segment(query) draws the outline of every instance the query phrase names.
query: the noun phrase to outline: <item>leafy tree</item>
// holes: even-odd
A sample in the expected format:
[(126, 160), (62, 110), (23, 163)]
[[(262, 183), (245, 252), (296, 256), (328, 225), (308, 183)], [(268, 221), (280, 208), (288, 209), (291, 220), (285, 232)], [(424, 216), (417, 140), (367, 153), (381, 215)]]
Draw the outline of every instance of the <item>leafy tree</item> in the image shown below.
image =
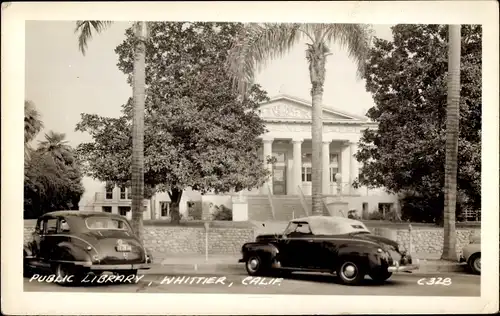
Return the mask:
[(238, 89), (244, 92), (249, 83), (252, 83), (255, 74), (270, 59), (278, 58), (288, 52), (303, 39), (308, 40), (306, 53), (306, 57), (309, 64), (309, 71), (311, 84), (312, 108), (312, 208), (313, 214), (322, 214), (323, 205), (321, 200), (323, 192), (322, 183), (322, 162), (321, 157), (322, 135), (322, 99), (326, 70), (325, 66), (327, 58), (330, 53), (329, 45), (336, 43), (346, 49), (349, 55), (357, 65), (359, 74), (363, 74), (365, 56), (369, 46), (371, 30), (365, 25), (353, 24), (345, 24), (297, 23), (291, 24), (263, 23), (249, 23), (240, 33), (239, 37), (232, 49), (228, 63), (232, 74), (236, 80)]
[[(145, 169), (144, 178), (147, 186), (156, 190), (168, 192), (172, 205), (172, 221), (179, 221), (178, 206), (184, 189), (190, 187), (203, 193), (210, 191), (218, 193), (253, 188), (261, 185), (268, 175), (257, 152), (260, 144), (256, 137), (265, 132), (264, 125), (257, 112), (260, 103), (267, 100), (267, 94), (255, 84), (249, 91), (247, 99), (239, 100), (238, 94), (230, 89), (231, 80), (224, 66), (228, 50), (241, 25), (230, 23), (188, 23), (168, 22), (164, 23), (150, 23), (150, 40), (146, 47), (146, 76), (147, 93), (145, 119)], [(108, 118), (90, 114), (82, 114), (82, 119), (75, 130), (89, 133), (94, 141), (79, 145), (78, 152), (81, 160), (85, 162), (85, 172), (92, 177), (104, 181), (123, 183), (130, 180), (132, 99), (123, 106), (123, 115), (118, 118)], [(134, 36), (130, 28), (126, 33), (127, 39), (115, 49), (119, 57), (118, 66), (132, 81)]]
[(72, 148), (65, 144), (64, 138), (64, 134), (49, 132), (46, 136), (46, 141), (41, 142), (41, 146), (31, 153), (31, 158), (25, 162), (24, 203), (25, 218), (35, 218), (47, 212), (58, 210), (78, 210), (78, 204), (84, 191), (81, 181), (80, 165), (74, 157), (74, 152)]
[[(143, 221), (144, 177), (144, 127), (145, 81), (145, 44), (147, 37), (147, 23), (143, 21), (133, 23), (134, 37), (134, 43), (133, 48), (134, 53), (133, 58), (133, 104), (132, 146), (132, 157), (133, 165), (131, 169), (132, 205), (132, 228), (139, 238), (142, 239), (143, 229)], [(75, 31), (78, 35), (79, 49), (85, 55), (88, 40), (93, 37), (93, 33), (100, 33), (111, 25), (112, 21), (103, 21), (88, 20), (84, 21), (77, 21)]]
[[(447, 27), (440, 25), (398, 25), (392, 28), (394, 40), (390, 41), (376, 38), (368, 58), (365, 75), (367, 90), (372, 93), (376, 105), (368, 111), (367, 116), (378, 123), (378, 130), (368, 129), (363, 133), (356, 159), (363, 163), (357, 184), (372, 187), (385, 187), (389, 192), (402, 194), (406, 199), (403, 204), (404, 218), (428, 221), (442, 221), (444, 196), (447, 90), (448, 53), (447, 37)], [(480, 209), (481, 123), (481, 47), (482, 31), (479, 25), (462, 25), (462, 33), (460, 106), (460, 127), (458, 143), (458, 169), (457, 188), (458, 210), (465, 208)]]

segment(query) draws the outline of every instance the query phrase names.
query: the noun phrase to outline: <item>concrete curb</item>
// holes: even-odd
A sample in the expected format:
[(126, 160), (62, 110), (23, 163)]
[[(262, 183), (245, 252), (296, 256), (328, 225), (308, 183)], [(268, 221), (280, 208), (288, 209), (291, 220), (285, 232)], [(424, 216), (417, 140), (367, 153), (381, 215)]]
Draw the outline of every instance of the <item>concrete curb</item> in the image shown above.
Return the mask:
[[(170, 264), (154, 265), (150, 270), (141, 270), (141, 274), (158, 274), (181, 273), (246, 273), (245, 267), (243, 263), (201, 263), (197, 264), (193, 263), (191, 264)], [(429, 261), (425, 260), (420, 260), (420, 268), (411, 272), (415, 274), (429, 274), (443, 272), (443, 273), (450, 272), (462, 272), (467, 273), (467, 265), (463, 264), (455, 263)]]
[(157, 274), (180, 273), (238, 273), (245, 272), (244, 264), (223, 264), (217, 263), (213, 264), (201, 263), (199, 264), (163, 264), (158, 266), (154, 266), (148, 270), (140, 270), (144, 274)]

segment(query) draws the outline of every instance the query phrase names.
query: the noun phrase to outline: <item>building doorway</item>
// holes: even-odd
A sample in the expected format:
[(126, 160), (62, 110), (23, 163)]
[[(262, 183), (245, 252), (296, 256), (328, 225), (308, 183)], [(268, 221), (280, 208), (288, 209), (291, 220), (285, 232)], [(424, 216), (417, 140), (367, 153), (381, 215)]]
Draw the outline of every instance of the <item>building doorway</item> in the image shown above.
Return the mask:
[(286, 154), (285, 152), (273, 152), (273, 157), (277, 160), (273, 165), (272, 171), (273, 187), (273, 195), (287, 195), (286, 184), (286, 175), (287, 171)]

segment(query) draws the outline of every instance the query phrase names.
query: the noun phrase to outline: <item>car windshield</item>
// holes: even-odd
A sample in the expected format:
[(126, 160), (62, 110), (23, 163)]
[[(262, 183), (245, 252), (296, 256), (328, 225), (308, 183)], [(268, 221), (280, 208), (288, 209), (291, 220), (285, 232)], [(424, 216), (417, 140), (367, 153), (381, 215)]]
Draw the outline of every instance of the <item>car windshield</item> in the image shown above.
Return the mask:
[(115, 218), (92, 216), (93, 217), (88, 217), (85, 221), (88, 228), (95, 230), (120, 230), (129, 231), (130, 229), (129, 225), (123, 220)]

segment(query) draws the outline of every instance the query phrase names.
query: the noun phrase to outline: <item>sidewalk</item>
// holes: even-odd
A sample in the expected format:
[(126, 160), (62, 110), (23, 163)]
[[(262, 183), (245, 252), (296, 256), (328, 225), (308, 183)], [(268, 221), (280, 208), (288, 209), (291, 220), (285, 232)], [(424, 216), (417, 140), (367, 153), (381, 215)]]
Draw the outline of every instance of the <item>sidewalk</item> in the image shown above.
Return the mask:
[[(245, 272), (245, 268), (243, 263), (238, 263), (240, 256), (236, 254), (232, 255), (209, 255), (207, 259), (204, 255), (191, 254), (193, 255), (175, 254), (166, 259), (162, 260), (161, 263), (156, 263), (148, 270), (143, 270), (143, 274), (157, 274), (180, 273), (238, 273)], [(427, 254), (417, 253), (412, 256), (420, 261), (420, 268), (413, 273), (460, 272), (466, 272), (466, 265), (456, 262), (440, 260), (440, 255), (436, 254)]]

